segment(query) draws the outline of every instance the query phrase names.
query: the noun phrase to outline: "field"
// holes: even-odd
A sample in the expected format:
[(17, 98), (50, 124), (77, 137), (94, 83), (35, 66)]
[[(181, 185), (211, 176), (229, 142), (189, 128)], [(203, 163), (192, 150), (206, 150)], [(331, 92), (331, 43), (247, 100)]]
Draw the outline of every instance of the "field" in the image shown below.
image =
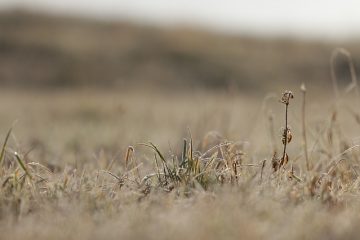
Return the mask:
[[(38, 93), (5, 92), (1, 94), (1, 115), (2, 139), (6, 138), (7, 128), (14, 124), (2, 163), (1, 188), (1, 238), (6, 239), (68, 239), (131, 238), (165, 239), (200, 238), (217, 239), (223, 237), (231, 239), (240, 238), (308, 239), (353, 238), (357, 236), (359, 180), (357, 176), (358, 168), (357, 130), (359, 126), (354, 116), (347, 110), (339, 111), (337, 116), (333, 116), (334, 106), (325, 99), (308, 100), (307, 111), (308, 150), (311, 170), (307, 170), (303, 150), (301, 129), (301, 91), (295, 91), (289, 106), (289, 122), (293, 137), (288, 146), (289, 162), (279, 170), (274, 172), (272, 161), (274, 148), (278, 149), (280, 159), (282, 146), (280, 129), (285, 120), (285, 105), (279, 102), (281, 94), (263, 100), (241, 94), (232, 96), (227, 93), (204, 93), (173, 95), (150, 93), (94, 92), (88, 91)], [(150, 140), (160, 152), (139, 143), (149, 144)], [(350, 102), (344, 105), (352, 108), (357, 104)], [(270, 111), (273, 115), (273, 126), (269, 118)], [(179, 165), (185, 160), (190, 165)], [(129, 145), (133, 150), (127, 154)], [(187, 146), (184, 152), (184, 138)], [(14, 153), (18, 152), (19, 160)]]
[[(91, 42), (86, 45), (72, 45), (74, 39), (66, 38), (42, 42), (51, 27), (39, 25), (27, 15), (13, 15), (6, 13), (1, 16), (0, 25), (7, 28), (0, 35), (0, 63), (7, 64), (0, 71), (3, 88), (0, 93), (0, 239), (272, 239), (357, 239), (359, 234), (360, 210), (359, 146), (360, 119), (358, 87), (354, 83), (347, 88), (346, 78), (350, 76), (346, 59), (339, 57), (340, 66), (336, 66), (339, 96), (333, 89), (329, 61), (333, 43), (294, 42), (290, 40), (256, 40), (268, 44), (268, 54), (256, 65), (262, 51), (250, 53), (245, 49), (256, 49), (264, 44), (248, 41), (256, 47), (241, 47), (244, 51), (232, 52), (238, 45), (243, 46), (247, 40), (230, 37), (213, 36), (209, 47), (199, 44), (205, 33), (194, 33), (195, 39), (183, 39), (180, 49), (172, 50), (178, 45), (169, 40), (164, 51), (146, 52), (165, 39), (182, 34), (164, 30), (155, 42), (137, 44), (134, 48), (142, 60), (128, 60), (136, 55), (95, 48), (96, 44)], [(77, 21), (82, 27), (95, 24), (78, 20), (58, 20), (46, 23), (55, 24)], [(87, 62), (85, 56), (107, 60), (95, 70), (96, 62)], [(130, 33), (126, 35), (138, 40), (136, 26), (125, 25)], [(132, 65), (125, 71), (113, 67), (118, 63), (113, 59)], [(31, 24), (38, 27), (33, 37), (21, 30), (28, 29)], [(96, 32), (109, 28), (115, 23), (98, 23)], [(358, 55), (356, 44), (347, 43), (353, 54), (355, 63)], [(234, 56), (243, 60), (243, 69), (235, 69)], [(118, 72), (125, 73), (118, 82), (110, 81)], [(159, 53), (153, 66), (148, 65), (154, 52)], [(190, 82), (201, 79), (193, 85), (181, 82), (187, 76)], [(97, 74), (108, 73), (100, 84)], [(73, 25), (73, 29), (82, 40), (83, 34)], [(62, 61), (72, 62), (64, 71)], [(57, 81), (65, 76), (72, 80), (68, 82)], [(227, 42), (225, 51), (219, 42)], [(146, 82), (146, 77), (160, 80)], [(14, 21), (18, 23), (17, 28), (11, 28)], [(190, 53), (194, 61), (188, 65)], [(127, 85), (133, 78), (139, 81)], [(23, 36), (31, 40), (21, 42)], [(291, 49), (284, 52), (280, 46)], [(301, 89), (301, 82), (307, 83)]]

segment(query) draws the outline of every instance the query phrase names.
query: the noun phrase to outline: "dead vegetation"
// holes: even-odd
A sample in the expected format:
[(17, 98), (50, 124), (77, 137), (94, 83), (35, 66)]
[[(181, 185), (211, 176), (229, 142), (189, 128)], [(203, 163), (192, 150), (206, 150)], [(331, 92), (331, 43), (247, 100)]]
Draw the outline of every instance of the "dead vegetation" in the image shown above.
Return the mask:
[[(309, 82), (324, 65), (306, 61), (308, 54), (301, 55), (300, 65), (283, 65), (284, 59), (288, 60), (288, 52), (275, 66), (273, 73), (281, 66), (288, 71), (283, 77), (300, 76), (308, 81), (307, 88), (303, 85), (281, 94), (269, 94), (261, 101), (237, 91), (215, 92), (183, 92), (139, 90), (135, 92), (119, 91), (115, 89), (104, 91), (29, 91), (1, 92), (0, 97), (1, 106), (0, 115), (1, 131), (4, 135), (0, 153), (0, 239), (356, 239), (359, 235), (360, 158), (359, 145), (359, 93), (354, 60), (346, 49), (336, 49), (331, 59), (332, 92), (325, 87), (313, 88)], [(221, 72), (214, 78), (223, 84), (224, 72), (228, 72), (234, 56), (248, 56), (237, 38), (217, 38), (208, 46), (202, 46), (203, 35), (196, 33), (189, 39), (176, 32), (167, 33), (157, 30), (161, 37), (147, 43), (135, 41), (132, 53), (115, 52), (128, 64), (130, 58), (136, 63), (135, 72), (142, 68), (139, 62), (146, 62), (146, 56), (154, 56), (146, 51), (155, 46), (155, 52), (161, 48), (159, 59), (170, 59), (171, 64), (179, 64), (195, 75), (190, 75), (189, 81), (198, 77), (207, 81), (214, 72)], [(39, 23), (36, 16), (29, 22), (25, 21), (29, 16), (10, 15), (1, 15), (1, 26), (21, 22), (16, 28), (10, 27), (0, 34), (6, 62), (24, 49), (41, 55), (40, 59), (62, 59), (60, 63), (67, 63), (70, 58), (76, 63), (68, 79), (85, 77), (76, 74), (94, 65), (77, 60), (83, 55), (105, 59), (105, 66), (118, 66), (111, 56), (105, 57), (95, 50), (92, 37), (85, 45), (72, 45), (74, 38), (42, 42), (54, 24), (67, 33), (67, 22), (46, 18), (50, 21), (38, 28), (40, 35), (33, 34), (26, 43), (20, 41), (23, 33), (13, 29)], [(249, 68), (233, 72), (232, 77), (261, 70), (249, 79), (258, 79), (263, 83), (269, 72), (267, 62), (259, 65), (249, 62)], [(93, 35), (93, 23), (79, 21), (85, 32), (77, 32), (77, 25), (73, 29), (79, 38)], [(184, 45), (175, 47), (170, 40), (163, 46), (163, 39), (176, 38), (181, 35)], [(266, 59), (274, 57), (271, 43), (255, 53), (261, 55), (267, 49)], [(97, 25), (97, 31), (116, 28), (110, 23)], [(118, 31), (127, 31), (136, 35), (140, 33), (127, 25)], [(308, 65), (311, 73), (301, 75), (298, 71), (303, 72), (302, 64)], [(224, 43), (235, 43), (226, 46), (225, 55), (220, 55)], [(48, 70), (45, 79), (52, 79), (53, 69)], [(300, 49), (291, 47), (294, 42), (285, 42), (285, 48)], [(255, 49), (264, 43), (249, 43)], [(217, 59), (204, 65), (202, 59)], [(190, 63), (201, 70), (188, 69)], [(215, 66), (220, 67), (208, 72), (202, 72)], [(165, 61), (158, 60), (162, 70)], [(285, 52), (283, 43), (278, 53)], [(112, 48), (117, 41), (108, 43)], [(251, 61), (258, 61), (259, 57), (254, 57)], [(121, 44), (130, 44), (131, 39)], [(12, 65), (16, 70), (21, 65)]]
[[(337, 116), (342, 109), (334, 107), (330, 114), (330, 121), (326, 124), (328, 117), (322, 120), (323, 129), (317, 132), (310, 124), (305, 130), (310, 133), (308, 156), (304, 155), (304, 145), (299, 141), (301, 129), (289, 126), (297, 114), (290, 110), (303, 111), (295, 103), (300, 100), (290, 91), (286, 91), (274, 103), (274, 126), (283, 126), (279, 135), (266, 140), (272, 147), (282, 143), (283, 148), (280, 157), (270, 148), (261, 154), (248, 147), (247, 141), (230, 141), (216, 132), (207, 133), (201, 142), (195, 140), (190, 128), (180, 146), (166, 151), (151, 142), (135, 143), (116, 156), (111, 157), (104, 151), (99, 152), (94, 161), (84, 160), (65, 163), (57, 162), (55, 166), (47, 158), (36, 160), (41, 156), (19, 146), (10, 129), (5, 137), (0, 157), (1, 167), (0, 228), (2, 237), (9, 239), (93, 239), (106, 238), (110, 239), (129, 238), (167, 239), (200, 238), (216, 239), (223, 237), (234, 239), (243, 237), (251, 239), (264, 238), (268, 239), (339, 238), (353, 238), (357, 236), (359, 186), (359, 145), (349, 142)], [(267, 136), (256, 134), (254, 140)], [(83, 119), (78, 119), (79, 123), (83, 123)], [(274, 138), (277, 143), (270, 143)]]

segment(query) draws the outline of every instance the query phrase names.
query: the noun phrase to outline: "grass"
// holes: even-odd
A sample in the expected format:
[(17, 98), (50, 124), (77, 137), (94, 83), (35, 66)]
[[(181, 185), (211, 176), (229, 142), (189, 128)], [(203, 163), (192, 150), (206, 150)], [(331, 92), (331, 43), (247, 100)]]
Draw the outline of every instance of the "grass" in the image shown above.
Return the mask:
[[(2, 126), (9, 125), (16, 117), (19, 121), (13, 130), (1, 130), (5, 133), (2, 154), (0, 200), (0, 237), (6, 239), (140, 239), (217, 239), (221, 238), (234, 239), (354, 239), (359, 233), (359, 141), (358, 134), (359, 126), (354, 115), (357, 111), (357, 101), (344, 99), (339, 106), (329, 102), (325, 91), (320, 94), (306, 89), (308, 103), (304, 108), (305, 90), (294, 88), (294, 92), (287, 91), (282, 95), (275, 98), (265, 97), (266, 105), (256, 98), (218, 93), (199, 93), (195, 95), (173, 94), (170, 99), (165, 93), (131, 93), (69, 92), (14, 94), (10, 92), (0, 95), (0, 101), (9, 103), (0, 114)], [(92, 118), (79, 116), (84, 110), (92, 112)], [(274, 152), (282, 144), (282, 155), (278, 158)], [(269, 123), (268, 112), (272, 112)], [(211, 129), (220, 129), (217, 133)], [(274, 160), (278, 167), (274, 168)]]
[[(336, 49), (330, 57), (332, 89), (328, 89), (328, 66), (326, 62), (335, 43), (306, 42), (289, 39), (258, 39), (247, 37), (226, 36), (187, 29), (162, 29), (125, 23), (97, 22), (92, 20), (64, 18), (17, 12), (2, 12), (0, 16), (2, 52), (0, 59), (3, 84), (14, 88), (0, 89), (0, 239), (241, 239), (357, 239), (359, 235), (360, 157), (360, 125), (359, 94), (355, 64), (360, 55), (357, 42), (346, 43), (354, 57), (345, 49)], [(26, 91), (16, 87), (25, 85), (33, 88)], [(282, 89), (292, 89), (281, 94)]]

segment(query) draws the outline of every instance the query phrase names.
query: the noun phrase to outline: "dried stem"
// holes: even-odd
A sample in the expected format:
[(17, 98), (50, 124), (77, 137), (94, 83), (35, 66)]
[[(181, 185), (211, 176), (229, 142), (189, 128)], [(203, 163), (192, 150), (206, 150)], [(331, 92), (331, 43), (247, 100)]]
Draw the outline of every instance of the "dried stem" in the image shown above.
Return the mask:
[(288, 156), (286, 152), (287, 144), (290, 143), (290, 142), (292, 138), (291, 132), (288, 126), (288, 108), (290, 101), (294, 96), (292, 92), (290, 91), (285, 91), (280, 101), (281, 103), (285, 104), (285, 126), (282, 137), (283, 149), (283, 153), (282, 157), (280, 161), (280, 166), (278, 167), (284, 166), (288, 161)]
[(289, 106), (288, 102), (285, 106), (285, 126), (283, 134), (284, 138), (285, 136), (285, 141), (282, 142), (284, 143), (283, 146), (284, 146), (283, 149), (283, 154), (282, 159), (285, 159), (287, 144), (288, 141), (287, 140), (288, 124), (288, 104)]
[(306, 114), (306, 88), (304, 82), (301, 86), (301, 90), (303, 94), (302, 112), (302, 128), (303, 144), (304, 152), (306, 163), (306, 167), (308, 171), (310, 171), (310, 167), (308, 155), (307, 144), (306, 127), (306, 120), (305, 122)]

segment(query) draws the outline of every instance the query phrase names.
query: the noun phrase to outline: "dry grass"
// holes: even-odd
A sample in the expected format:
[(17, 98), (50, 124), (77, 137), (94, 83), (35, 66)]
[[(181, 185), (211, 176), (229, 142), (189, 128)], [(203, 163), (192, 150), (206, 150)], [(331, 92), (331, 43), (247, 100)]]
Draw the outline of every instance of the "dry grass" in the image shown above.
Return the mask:
[[(333, 91), (322, 83), (330, 84), (327, 61), (332, 43), (309, 43), (287, 39), (257, 39), (219, 35), (183, 29), (169, 30), (135, 26), (127, 23), (109, 23), (16, 13), (0, 13), (1, 83), (14, 87), (29, 85), (33, 90), (3, 90), (0, 94), (0, 239), (232, 239), (357, 239), (359, 235), (360, 187), (359, 169), (360, 127), (359, 94), (355, 65), (359, 50), (357, 44), (347, 43), (354, 48), (354, 62), (348, 50), (335, 50), (330, 62)], [(101, 86), (102, 90), (54, 90), (54, 86)], [(261, 92), (269, 90), (277, 92), (263, 96)], [(278, 88), (292, 89), (282, 95)], [(304, 81), (308, 88), (297, 86)], [(36, 86), (49, 87), (34, 90)]]
[[(0, 231), (3, 239), (184, 239), (330, 239), (356, 239), (359, 233), (359, 163), (357, 110), (358, 100), (350, 96), (337, 104), (324, 91), (321, 95), (307, 88), (306, 127), (309, 165), (311, 170), (307, 169), (302, 133), (304, 115), (300, 89), (294, 89), (294, 98), (281, 99), (281, 95), (265, 97), (263, 101), (249, 96), (217, 93), (189, 93), (185, 94), (104, 92), (96, 91), (55, 92), (51, 93), (29, 92), (25, 95), (20, 92), (7, 92), (0, 95), (0, 99), (3, 103), (0, 118), (5, 148), (1, 158)], [(271, 163), (275, 149), (283, 149), (279, 159), (275, 159), (280, 167), (274, 170)], [(14, 119), (18, 119), (11, 133), (6, 134)]]

